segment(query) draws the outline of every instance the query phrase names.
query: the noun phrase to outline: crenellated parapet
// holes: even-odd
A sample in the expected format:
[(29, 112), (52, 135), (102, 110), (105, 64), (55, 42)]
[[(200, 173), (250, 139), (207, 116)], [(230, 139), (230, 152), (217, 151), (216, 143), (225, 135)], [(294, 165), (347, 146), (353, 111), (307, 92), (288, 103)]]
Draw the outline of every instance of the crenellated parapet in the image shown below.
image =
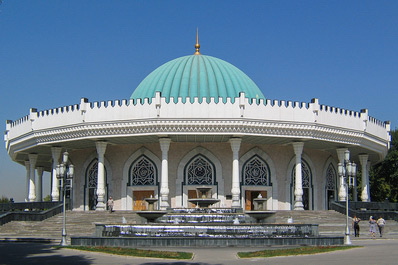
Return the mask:
[(41, 111), (32, 108), (29, 114), (16, 121), (7, 121), (4, 139), (8, 150), (13, 147), (13, 151), (26, 149), (34, 145), (53, 145), (63, 141), (74, 141), (84, 139), (103, 139), (119, 137), (145, 136), (197, 134), (208, 135), (237, 135), (278, 137), (289, 139), (313, 139), (351, 145), (362, 145), (380, 152), (385, 153), (390, 140), (389, 132), (390, 126), (388, 122), (382, 122), (369, 116), (366, 109), (359, 112), (319, 104), (318, 99), (314, 99), (309, 103), (278, 100), (248, 99), (242, 92), (239, 98), (232, 100), (228, 98), (223, 102), (220, 98), (217, 103), (213, 97), (209, 101), (189, 98), (166, 99), (158, 92), (154, 98), (106, 101), (102, 102), (89, 102), (87, 98), (82, 98), (80, 104), (73, 105)]

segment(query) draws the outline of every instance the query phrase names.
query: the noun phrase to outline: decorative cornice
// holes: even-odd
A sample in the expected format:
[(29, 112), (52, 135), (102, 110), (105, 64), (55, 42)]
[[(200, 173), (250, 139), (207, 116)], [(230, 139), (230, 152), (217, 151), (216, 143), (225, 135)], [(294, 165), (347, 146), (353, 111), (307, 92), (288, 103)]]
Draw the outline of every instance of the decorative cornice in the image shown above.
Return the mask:
[(10, 139), (10, 145), (21, 145), (25, 147), (29, 147), (29, 145), (46, 144), (53, 144), (64, 141), (70, 141), (100, 137), (108, 138), (109, 137), (132, 136), (170, 134), (214, 134), (262, 136), (282, 137), (306, 139), (313, 139), (348, 144), (357, 145), (363, 142), (365, 138), (380, 145), (386, 145), (385, 141), (376, 138), (361, 131), (357, 131), (335, 127), (322, 125), (315, 123), (301, 123), (287, 122), (234, 119), (172, 119), (168, 120), (162, 119), (148, 119), (144, 120), (92, 123), (81, 123), (69, 126), (53, 128), (37, 131), (32, 131), (15, 139)]

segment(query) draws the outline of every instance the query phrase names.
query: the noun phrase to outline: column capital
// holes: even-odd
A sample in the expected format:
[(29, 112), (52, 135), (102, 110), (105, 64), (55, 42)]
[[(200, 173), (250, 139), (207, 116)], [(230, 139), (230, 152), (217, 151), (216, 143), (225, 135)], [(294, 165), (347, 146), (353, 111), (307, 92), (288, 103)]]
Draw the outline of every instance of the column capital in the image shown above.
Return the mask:
[(231, 145), (231, 148), (233, 152), (239, 152), (242, 139), (240, 138), (230, 138), (229, 141)]
[(168, 152), (171, 141), (171, 139), (169, 138), (159, 138), (160, 147), (162, 152)]
[(368, 162), (369, 155), (367, 154), (361, 154), (357, 157), (359, 157), (359, 162), (360, 160), (361, 165), (366, 165)]
[(97, 154), (100, 156), (104, 156), (106, 149), (108, 143), (104, 141), (98, 141), (95, 143), (96, 145)]
[(345, 152), (348, 151), (348, 148), (340, 148), (336, 149), (336, 150), (339, 162), (341, 163), (344, 162), (345, 158)]
[(30, 168), (30, 162), (31, 161), (28, 160), (24, 161), (25, 163), (26, 170), (29, 170)]
[(51, 147), (52, 158), (53, 160), (58, 162), (62, 149), (62, 147)]
[(304, 142), (293, 142), (292, 144), (294, 151), (295, 154), (297, 155), (301, 155), (303, 150), (304, 144)]
[(37, 161), (38, 155), (39, 154), (37, 154), (31, 153), (33, 154), (28, 154), (29, 160), (30, 163), (32, 167), (35, 167)]

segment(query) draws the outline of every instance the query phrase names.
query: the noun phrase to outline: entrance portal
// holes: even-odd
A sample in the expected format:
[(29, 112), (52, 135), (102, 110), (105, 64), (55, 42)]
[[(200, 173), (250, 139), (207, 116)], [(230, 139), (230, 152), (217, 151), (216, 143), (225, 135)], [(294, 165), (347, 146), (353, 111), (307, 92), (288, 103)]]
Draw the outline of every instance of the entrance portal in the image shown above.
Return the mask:
[(245, 209), (246, 211), (250, 211), (255, 210), (254, 198), (255, 200), (259, 195), (260, 193), (263, 198), (267, 198), (267, 191), (260, 191), (250, 190), (246, 190), (245, 193)]
[[(195, 190), (188, 190), (188, 200), (191, 199), (198, 198), (197, 195), (197, 191)], [(196, 206), (196, 205), (188, 201), (188, 208), (195, 208)]]
[(154, 191), (152, 190), (145, 190), (143, 191), (133, 191), (133, 210), (136, 211), (140, 211), (147, 210), (146, 207), (146, 203), (144, 199), (147, 198), (154, 197)]

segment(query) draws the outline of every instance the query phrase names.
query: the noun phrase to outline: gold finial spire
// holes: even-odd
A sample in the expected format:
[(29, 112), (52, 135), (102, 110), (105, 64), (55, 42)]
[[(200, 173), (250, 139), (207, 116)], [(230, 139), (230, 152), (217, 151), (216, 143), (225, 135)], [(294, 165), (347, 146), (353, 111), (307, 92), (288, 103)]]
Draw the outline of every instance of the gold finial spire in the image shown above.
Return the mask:
[(196, 52), (195, 51), (194, 55), (200, 55), (199, 48), (200, 50), (199, 38), (198, 33), (198, 29), (197, 27), (196, 36), (196, 42), (195, 46)]

